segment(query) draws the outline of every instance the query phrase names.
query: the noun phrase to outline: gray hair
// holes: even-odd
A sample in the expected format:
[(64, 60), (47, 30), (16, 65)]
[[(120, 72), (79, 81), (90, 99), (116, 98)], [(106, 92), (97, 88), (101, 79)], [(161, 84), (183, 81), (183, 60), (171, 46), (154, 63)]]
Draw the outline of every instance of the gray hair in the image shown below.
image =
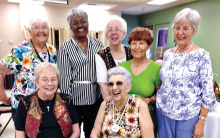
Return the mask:
[(69, 24), (70, 27), (71, 25), (71, 19), (74, 17), (78, 16), (82, 17), (86, 20), (88, 21), (88, 16), (86, 12), (78, 8), (75, 8), (71, 9), (72, 10), (68, 13), (67, 17), (67, 21)]
[(49, 29), (49, 26), (50, 28), (49, 23), (46, 19), (39, 17), (37, 17), (35, 18), (30, 19), (27, 26), (29, 30), (32, 30), (33, 25), (38, 22), (43, 23), (45, 23)]
[(199, 13), (198, 12), (198, 11), (190, 9), (191, 8), (186, 8), (177, 13), (173, 22), (172, 28), (174, 29), (175, 25), (181, 23), (186, 19), (191, 23), (195, 33), (196, 32), (199, 30), (200, 22), (201, 18)]
[(60, 77), (60, 73), (58, 68), (56, 64), (51, 63), (47, 62), (43, 62), (38, 65), (37, 66), (35, 69), (34, 74), (36, 80), (39, 81), (40, 75), (43, 70), (46, 69), (53, 71), (55, 74), (56, 72), (56, 74), (58, 81)]
[(127, 22), (122, 18), (116, 15), (114, 15), (110, 16), (110, 17), (107, 21), (105, 27), (103, 31), (106, 36), (107, 31), (107, 27), (110, 21), (111, 21), (115, 20), (120, 22), (122, 27), (122, 29), (125, 33), (126, 35), (127, 31)]
[(110, 69), (109, 69), (107, 74), (108, 76), (108, 81), (109, 79), (112, 75), (123, 75), (125, 80), (127, 84), (131, 83), (131, 76), (129, 72), (123, 67), (114, 67)]

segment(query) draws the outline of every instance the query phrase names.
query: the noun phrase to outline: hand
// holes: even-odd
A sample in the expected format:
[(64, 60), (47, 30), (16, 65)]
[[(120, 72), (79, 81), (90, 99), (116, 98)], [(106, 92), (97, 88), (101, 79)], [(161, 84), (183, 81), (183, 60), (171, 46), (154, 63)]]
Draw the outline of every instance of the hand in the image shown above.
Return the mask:
[(154, 95), (150, 97), (150, 103), (155, 103), (156, 101), (156, 94), (154, 94)]
[(104, 100), (108, 102), (109, 101), (112, 99), (111, 95), (109, 96), (107, 96)]
[(204, 132), (205, 120), (203, 120), (199, 119), (194, 128), (193, 138), (200, 138), (204, 136)]
[(10, 103), (10, 97), (8, 97), (2, 102), (6, 105), (10, 105), (11, 101)]
[(148, 104), (151, 102), (150, 98), (140, 98)]

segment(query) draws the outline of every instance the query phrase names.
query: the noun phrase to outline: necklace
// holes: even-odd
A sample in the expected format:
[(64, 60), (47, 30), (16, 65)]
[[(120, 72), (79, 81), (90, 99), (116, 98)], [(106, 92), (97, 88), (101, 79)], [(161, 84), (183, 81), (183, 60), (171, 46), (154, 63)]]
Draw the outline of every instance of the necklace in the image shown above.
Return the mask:
[[(183, 61), (184, 63), (184, 61), (187, 57), (189, 52), (191, 49), (193, 45), (193, 42), (191, 42), (191, 44), (189, 48), (185, 54), (183, 60), (179, 65), (183, 64), (182, 63)], [(176, 58), (176, 52), (178, 49), (178, 45), (176, 49), (174, 52), (174, 62)], [(174, 78), (175, 76), (174, 77), (175, 70), (175, 65), (174, 67), (175, 63), (173, 66), (173, 73), (172, 74)]]
[[(117, 123), (112, 126), (112, 130), (115, 134), (116, 133), (119, 131), (119, 125), (122, 118), (126, 109), (128, 104), (129, 98), (128, 98), (127, 102), (124, 108), (123, 112), (120, 117), (119, 120), (118, 125)], [(115, 120), (114, 119), (114, 101), (113, 104), (113, 124)]]
[[(38, 52), (35, 47), (32, 41), (32, 39), (30, 39), (31, 42), (33, 46), (38, 58), (39, 58), (41, 62), (44, 62), (42, 58), (40, 57)], [(45, 45), (46, 49), (47, 49), (48, 57), (48, 62), (50, 62), (50, 56), (49, 52), (46, 46), (46, 43)]]
[(52, 100), (51, 99), (48, 105), (47, 106), (46, 102), (42, 100), (46, 106), (46, 107), (49, 113), (50, 105)]

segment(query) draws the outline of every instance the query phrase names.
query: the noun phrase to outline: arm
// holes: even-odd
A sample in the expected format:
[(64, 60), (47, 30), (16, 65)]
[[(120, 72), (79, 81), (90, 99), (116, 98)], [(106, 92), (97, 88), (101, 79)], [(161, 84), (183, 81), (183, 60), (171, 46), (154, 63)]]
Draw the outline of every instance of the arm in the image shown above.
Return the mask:
[(69, 137), (72, 138), (79, 138), (80, 137), (80, 133), (79, 124), (77, 123), (75, 124), (73, 124), (72, 127), (73, 132), (71, 136)]
[(0, 65), (0, 102), (1, 100), (4, 104), (9, 105), (10, 105), (10, 97), (7, 97), (4, 87), (4, 78), (6, 74), (10, 74), (12, 72), (10, 70), (5, 67), (1, 64)]
[(25, 131), (20, 131), (16, 130), (16, 138), (25, 138)]
[(154, 138), (153, 125), (153, 123), (149, 112), (148, 105), (146, 104), (147, 103), (141, 100), (140, 102), (139, 109), (139, 118), (141, 133), (143, 138)]
[[(205, 122), (206, 120), (199, 119), (194, 128), (193, 138), (202, 137), (204, 136), (204, 130)], [(204, 108), (204, 106), (202, 105), (200, 113), (200, 116), (202, 116), (206, 118), (207, 118), (208, 113), (208, 109)]]
[(99, 138), (101, 133), (102, 125), (105, 115), (105, 111), (106, 101), (103, 101), (101, 105), (95, 121), (94, 126), (90, 135), (90, 138)]
[(105, 100), (109, 100), (110, 98), (110, 96), (107, 84), (107, 69), (105, 64), (103, 60), (100, 56), (100, 55), (97, 54), (95, 55), (96, 65), (97, 81), (100, 87), (103, 99)]

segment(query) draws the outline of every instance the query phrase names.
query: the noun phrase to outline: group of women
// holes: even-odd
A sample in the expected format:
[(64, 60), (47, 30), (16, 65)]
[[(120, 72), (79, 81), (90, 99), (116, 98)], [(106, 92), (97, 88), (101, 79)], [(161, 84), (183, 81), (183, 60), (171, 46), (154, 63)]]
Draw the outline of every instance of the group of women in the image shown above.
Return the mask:
[[(72, 9), (68, 15), (67, 20), (74, 35), (71, 39), (61, 45), (57, 59), (55, 48), (46, 43), (49, 35), (49, 26), (46, 20), (36, 19), (30, 21), (29, 31), (31, 39), (23, 42), (12, 49), (10, 53), (1, 60), (0, 69), (0, 88), (1, 100), (6, 104), (10, 104), (10, 99), (6, 96), (3, 86), (3, 79), (6, 74), (15, 73), (15, 81), (11, 97), (11, 104), (13, 108), (13, 118), (15, 122), (16, 133), (16, 137), (20, 138), (31, 137), (72, 137), (70, 138), (79, 137), (81, 123), (84, 122), (84, 127), (85, 137), (145, 137), (150, 138), (157, 137), (158, 132), (158, 138), (201, 138), (204, 134), (204, 126), (208, 111), (212, 109), (215, 99), (212, 83), (213, 79), (210, 56), (208, 52), (193, 43), (192, 39), (199, 29), (200, 20), (200, 16), (197, 11), (187, 8), (176, 14), (173, 25), (174, 36), (177, 46), (166, 51), (164, 55), (162, 67), (146, 57), (146, 52), (150, 47), (154, 39), (151, 34), (150, 30), (146, 28), (137, 27), (133, 29), (128, 39), (129, 47), (121, 44), (127, 32), (127, 25), (124, 19), (117, 16), (112, 16), (107, 22), (104, 30), (106, 37), (109, 41), (109, 46), (104, 47), (99, 40), (87, 36), (88, 32), (88, 18), (87, 13), (79, 9)], [(103, 100), (102, 104), (99, 100), (99, 89), (96, 82), (99, 84)], [(61, 93), (57, 93), (58, 83), (59, 81)], [(58, 68), (52, 64), (58, 62)]]

